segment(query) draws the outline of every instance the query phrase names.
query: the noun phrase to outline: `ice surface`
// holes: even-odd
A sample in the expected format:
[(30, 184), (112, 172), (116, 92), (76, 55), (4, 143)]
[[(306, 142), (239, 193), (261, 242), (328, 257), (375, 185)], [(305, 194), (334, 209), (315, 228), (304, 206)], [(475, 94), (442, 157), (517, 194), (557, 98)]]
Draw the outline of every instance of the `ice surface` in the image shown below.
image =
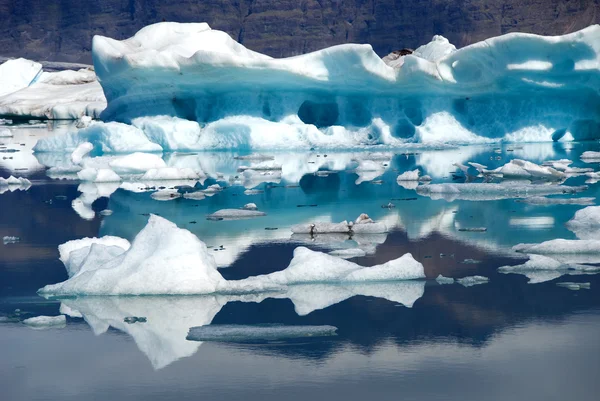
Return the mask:
[(452, 183), (442, 184), (431, 184), (417, 187), (417, 193), (424, 196), (428, 196), (435, 200), (440, 199), (451, 201), (458, 199), (463, 200), (489, 200), (519, 198), (526, 198), (529, 196), (533, 196), (561, 194), (571, 194), (586, 190), (586, 186), (541, 185), (516, 183), (514, 182), (506, 182), (501, 184), (487, 183), (468, 183), (456, 184)]
[(94, 146), (91, 142), (85, 142), (77, 146), (77, 148), (73, 151), (71, 155), (71, 159), (72, 163), (78, 165), (82, 163), (84, 157), (90, 153), (93, 150)]
[(600, 239), (580, 240), (555, 239), (543, 242), (539, 244), (528, 244), (522, 243), (514, 246), (513, 250), (524, 253), (547, 255), (560, 254), (570, 255), (573, 254), (600, 254)]
[(573, 218), (566, 224), (567, 228), (575, 233), (579, 239), (586, 240), (600, 240), (600, 206), (589, 206), (576, 212)]
[[(93, 245), (98, 245), (104, 247), (105, 250), (109, 250), (109, 248), (118, 248), (122, 250), (122, 253), (130, 248), (130, 242), (122, 238), (111, 236), (105, 236), (100, 238), (85, 238), (77, 240), (72, 240), (58, 246), (60, 260), (65, 266), (68, 276), (71, 277), (79, 272), (83, 264), (87, 262), (88, 256), (90, 255)], [(105, 257), (101, 255), (101, 252), (98, 252), (99, 256), (103, 258)]]
[(191, 341), (243, 342), (256, 341), (269, 341), (300, 338), (328, 337), (336, 335), (337, 328), (332, 326), (295, 326), (273, 325), (227, 325), (217, 324), (190, 328), (187, 339)]
[(23, 323), (33, 328), (61, 328), (66, 326), (66, 319), (64, 315), (57, 316), (39, 316), (30, 318), (23, 320)]
[(42, 65), (39, 63), (21, 58), (18, 59), (10, 60), (0, 64), (0, 97), (12, 93), (29, 86), (42, 71)]
[(276, 59), (249, 50), (222, 32), (210, 29), (207, 24), (182, 24), (164, 22), (145, 27), (131, 38), (122, 41), (96, 36), (93, 42), (94, 66), (109, 103), (101, 118), (108, 121), (132, 122), (164, 149), (248, 149), (328, 147), (352, 147), (381, 144), (395, 146), (413, 142), (433, 144), (486, 142), (503, 140), (534, 141), (580, 140), (598, 138), (598, 132), (593, 128), (598, 104), (597, 85), (600, 27), (594, 25), (576, 33), (552, 37), (513, 33), (491, 39), (457, 50), (441, 36), (390, 67), (367, 45), (345, 44), (290, 58)]
[(486, 277), (477, 275), (475, 276), (470, 276), (462, 278), (456, 279), (456, 282), (466, 287), (482, 284), (489, 282), (489, 279)]
[(507, 266), (500, 267), (498, 271), (506, 274), (511, 273), (522, 274), (529, 278), (529, 284), (541, 283), (552, 280), (567, 274), (592, 273), (600, 273), (600, 267), (588, 265), (584, 265), (569, 263), (564, 263), (553, 258), (541, 255), (531, 254), (528, 261), (521, 265)]
[(353, 258), (358, 257), (362, 257), (366, 255), (365, 251), (359, 248), (349, 248), (347, 249), (343, 249), (331, 251), (330, 250), (329, 254), (335, 256), (345, 259)]
[(491, 173), (500, 175), (505, 178), (520, 179), (537, 179), (562, 180), (566, 178), (566, 174), (551, 167), (547, 166), (541, 166), (531, 162), (519, 159), (514, 159), (503, 166), (491, 171)]
[(419, 169), (416, 169), (411, 171), (407, 171), (401, 174), (397, 177), (397, 181), (399, 182), (404, 181), (418, 181), (419, 179), (420, 173)]
[(542, 205), (546, 206), (555, 205), (591, 205), (595, 203), (595, 198), (588, 197), (570, 198), (551, 198), (545, 197), (536, 196), (532, 197), (529, 197), (518, 201), (521, 202), (526, 203), (534, 205)]
[(590, 151), (586, 151), (582, 153), (581, 158), (581, 159), (585, 161), (588, 160), (600, 160), (600, 152)]
[(90, 168), (86, 168), (77, 173), (78, 178), (83, 181), (98, 183), (121, 182), (121, 177), (112, 170), (105, 168), (100, 169)]
[(136, 152), (129, 155), (115, 159), (109, 162), (109, 166), (118, 174), (131, 174), (144, 173), (152, 169), (159, 169), (167, 167), (167, 166), (163, 159), (159, 156), (160, 155)]
[(14, 136), (11, 130), (10, 130), (6, 128), (0, 128), (0, 138), (9, 138)]

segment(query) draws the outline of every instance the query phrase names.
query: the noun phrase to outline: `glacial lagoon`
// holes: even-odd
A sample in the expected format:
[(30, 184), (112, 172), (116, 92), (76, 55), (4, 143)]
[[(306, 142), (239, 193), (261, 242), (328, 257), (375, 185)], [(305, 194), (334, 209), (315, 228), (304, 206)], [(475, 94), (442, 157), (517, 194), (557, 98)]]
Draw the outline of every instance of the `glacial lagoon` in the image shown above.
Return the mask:
[[(504, 272), (500, 267), (524, 265), (529, 257), (512, 249), (520, 243), (541, 243), (559, 238), (575, 241), (585, 235), (566, 224), (579, 210), (598, 203), (600, 184), (584, 174), (571, 174), (558, 182), (535, 178), (514, 180), (480, 176), (472, 167), (465, 175), (455, 164), (479, 163), (492, 170), (517, 158), (540, 165), (550, 160), (569, 159), (572, 167), (600, 170), (600, 160), (581, 160), (584, 151), (600, 151), (599, 142), (508, 143), (399, 149), (379, 148), (353, 152), (325, 151), (240, 153), (235, 151), (160, 153), (167, 166), (200, 166), (205, 175), (201, 180), (154, 183), (98, 183), (52, 177), (51, 167), (64, 165), (70, 154), (34, 153), (30, 150), (39, 138), (61, 134), (54, 125), (9, 125), (14, 137), (1, 139), (0, 177), (25, 176), (32, 185), (5, 186), (0, 197), (0, 236), (7, 238), (0, 247), (0, 379), (7, 400), (128, 399), (334, 399), (537, 400), (560, 399), (595, 400), (600, 389), (597, 379), (600, 324), (599, 276), (592, 270), (600, 266), (599, 254), (560, 255), (563, 266), (584, 264), (589, 270), (565, 269)], [(204, 241), (224, 280), (231, 281), (280, 271), (288, 267), (296, 247), (340, 255), (361, 266), (376, 266), (410, 253), (423, 267), (426, 278), (406, 281), (318, 282), (290, 286), (281, 291), (174, 296), (39, 296), (37, 290), (69, 278), (56, 248), (69, 240), (110, 235), (133, 241), (152, 215), (160, 216)], [(389, 232), (368, 234), (334, 233), (293, 234), (290, 227), (301, 224), (351, 222), (363, 213), (386, 226)], [(442, 184), (489, 184), (526, 186), (526, 190), (479, 193), (432, 193), (422, 188)], [(243, 219), (206, 219), (211, 214), (224, 209), (239, 209), (250, 202), (267, 215)], [(438, 275), (456, 279), (482, 275), (490, 280), (473, 286), (436, 281)], [(399, 174), (417, 169), (432, 181), (397, 182)], [(65, 315), (65, 322), (27, 323), (29, 317)], [(245, 176), (246, 167), (264, 166), (269, 159), (280, 167)], [(543, 189), (559, 185), (564, 189), (547, 195)]]

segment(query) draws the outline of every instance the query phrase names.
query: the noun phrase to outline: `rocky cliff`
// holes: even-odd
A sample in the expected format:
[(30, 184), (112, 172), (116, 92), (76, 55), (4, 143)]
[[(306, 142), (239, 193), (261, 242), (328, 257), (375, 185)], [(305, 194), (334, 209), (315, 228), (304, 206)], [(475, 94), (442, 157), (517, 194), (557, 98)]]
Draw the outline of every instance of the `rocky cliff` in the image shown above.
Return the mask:
[(493, 36), (515, 31), (543, 34), (561, 34), (571, 32), (600, 21), (600, 0), (176, 0), (96, 0), (92, 1), (70, 0), (0, 0), (0, 56), (20, 56), (38, 60), (55, 60), (77, 62), (90, 62), (91, 38), (97, 34), (122, 39), (130, 36), (143, 26), (164, 20), (181, 22), (206, 21), (211, 27), (225, 31), (249, 48), (277, 57), (294, 55), (345, 42), (370, 43), (381, 56), (403, 47), (415, 47), (430, 40), (434, 34), (444, 35), (459, 47)]

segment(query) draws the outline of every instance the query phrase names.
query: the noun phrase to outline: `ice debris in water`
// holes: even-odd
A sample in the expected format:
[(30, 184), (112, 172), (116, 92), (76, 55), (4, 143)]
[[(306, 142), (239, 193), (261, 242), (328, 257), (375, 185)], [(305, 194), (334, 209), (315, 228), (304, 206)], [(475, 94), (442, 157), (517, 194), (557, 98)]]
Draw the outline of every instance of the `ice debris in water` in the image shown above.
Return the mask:
[(373, 221), (367, 214), (363, 213), (357, 218), (355, 222), (351, 222), (343, 221), (339, 223), (317, 222), (292, 226), (291, 231), (295, 234), (308, 234), (341, 233), (369, 234), (384, 233), (388, 232), (387, 226), (383, 223)]
[(244, 219), (257, 217), (266, 216), (265, 212), (258, 211), (256, 204), (250, 203), (245, 205), (239, 209), (222, 209), (215, 212), (207, 216), (207, 220), (227, 220)]
[(588, 282), (583, 283), (571, 282), (560, 282), (556, 284), (557, 286), (564, 287), (570, 290), (575, 290), (575, 291), (583, 289), (590, 289), (591, 287), (590, 283)]
[(490, 173), (499, 175), (504, 178), (521, 179), (542, 179), (559, 181), (565, 179), (566, 177), (565, 173), (548, 166), (541, 166), (528, 161), (518, 159), (514, 159), (499, 168), (490, 171)]
[(441, 274), (439, 274), (437, 278), (434, 280), (440, 284), (452, 284), (455, 282), (454, 278), (452, 278), (446, 277)]
[(3, 243), (4, 245), (18, 243), (20, 240), (20, 238), (16, 236), (4, 236), (3, 239)]
[(459, 228), (458, 231), (461, 232), (486, 232), (487, 230), (487, 228), (483, 227), (466, 227), (462, 228)]
[(511, 182), (498, 184), (490, 183), (432, 184), (418, 187), (417, 193), (424, 196), (428, 196), (435, 200), (442, 199), (449, 201), (458, 200), (470, 200), (474, 201), (519, 198), (524, 198), (535, 195), (539, 196), (544, 195), (567, 194), (572, 194), (586, 190), (587, 186), (542, 185), (528, 184), (523, 184)]
[(585, 161), (590, 160), (594, 161), (599, 160), (600, 160), (600, 152), (590, 151), (586, 151), (582, 153), (581, 158), (581, 159)]
[(333, 256), (299, 247), (295, 249), (293, 258), (287, 269), (266, 275), (250, 277), (242, 280), (225, 280), (217, 270), (216, 262), (204, 243), (191, 233), (158, 216), (151, 215), (147, 225), (135, 238), (127, 250), (127, 241), (120, 239), (87, 239), (65, 244), (59, 249), (62, 260), (69, 273), (69, 279), (61, 283), (46, 286), (39, 291), (43, 295), (133, 295), (237, 293), (249, 293), (265, 291), (279, 291), (287, 286), (299, 284), (324, 283), (357, 283), (419, 279), (425, 277), (423, 266), (409, 254), (383, 264), (365, 267)]
[(61, 328), (66, 326), (66, 318), (63, 314), (58, 316), (39, 316), (30, 318), (23, 320), (23, 323), (33, 328)]
[(303, 338), (328, 337), (336, 335), (337, 328), (333, 326), (300, 326), (270, 325), (228, 325), (216, 324), (190, 328), (187, 339), (193, 341), (241, 342), (266, 341), (282, 340), (286, 339)]
[(529, 244), (523, 243), (513, 246), (513, 250), (517, 252), (532, 254), (552, 255), (553, 254), (564, 254), (568, 255), (575, 254), (600, 254), (600, 239), (584, 240), (555, 239), (536, 244)]
[(489, 278), (482, 276), (477, 275), (473, 276), (470, 276), (462, 278), (456, 279), (456, 282), (466, 287), (482, 284), (489, 282)]
[(567, 222), (566, 227), (576, 234), (577, 238), (584, 240), (600, 240), (600, 206), (590, 206), (577, 211), (572, 219)]
[(528, 197), (528, 198), (516, 200), (519, 202), (535, 205), (574, 205), (591, 205), (595, 203), (595, 198), (591, 197), (565, 198), (551, 198), (538, 196)]
[(416, 169), (411, 171), (407, 171), (401, 174), (397, 177), (397, 181), (418, 181), (419, 179), (420, 173), (419, 169)]
[(498, 267), (498, 272), (506, 274), (512, 273), (525, 275), (529, 280), (530, 284), (540, 283), (552, 280), (566, 274), (591, 274), (600, 273), (600, 267), (595, 266), (570, 263), (564, 263), (553, 258), (542, 255), (530, 254), (528, 261), (520, 265)]

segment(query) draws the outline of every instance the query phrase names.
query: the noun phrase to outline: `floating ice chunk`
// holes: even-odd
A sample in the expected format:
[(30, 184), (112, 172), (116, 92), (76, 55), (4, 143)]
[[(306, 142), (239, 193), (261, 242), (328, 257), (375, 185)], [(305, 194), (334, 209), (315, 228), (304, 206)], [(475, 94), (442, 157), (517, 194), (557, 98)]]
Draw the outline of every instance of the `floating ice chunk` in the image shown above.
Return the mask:
[(575, 272), (586, 273), (593, 273), (600, 272), (600, 267), (586, 265), (572, 264), (570, 263), (566, 264), (553, 258), (541, 255), (531, 254), (528, 261), (520, 265), (498, 267), (498, 271), (505, 274), (511, 273), (522, 274), (529, 278), (529, 284), (546, 282), (554, 279), (566, 274), (574, 274)]
[(590, 173), (586, 173), (586, 176), (592, 179), (593, 180), (600, 180), (600, 172), (588, 172)]
[(121, 177), (112, 170), (107, 168), (96, 169), (94, 168), (85, 168), (77, 173), (78, 178), (83, 181), (98, 183), (121, 182)]
[(245, 196), (246, 195), (255, 195), (262, 194), (265, 192), (262, 190), (252, 189), (248, 189), (244, 191)]
[(350, 233), (350, 229), (347, 220), (339, 223), (319, 222), (304, 224), (296, 225), (291, 227), (292, 233), (297, 234), (308, 234), (331, 233)]
[(227, 284), (217, 270), (215, 261), (203, 242), (187, 230), (180, 229), (174, 224), (158, 216), (151, 215), (147, 225), (135, 238), (127, 251), (113, 259), (75, 275), (62, 283), (46, 286), (39, 291), (43, 294), (64, 295), (72, 294), (103, 295), (180, 294), (206, 294), (216, 292), (218, 287)]
[(535, 178), (553, 180), (562, 180), (566, 178), (566, 174), (548, 166), (541, 166), (528, 161), (518, 159), (514, 159), (503, 166), (491, 171), (495, 174), (501, 174), (503, 178), (522, 179), (530, 179)]
[(41, 329), (46, 328), (62, 328), (66, 326), (66, 318), (63, 314), (58, 316), (39, 316), (30, 318), (23, 320), (23, 323), (33, 328)]
[(556, 239), (554, 240), (546, 241), (539, 244), (526, 244), (522, 243), (514, 246), (513, 249), (517, 252), (533, 254), (551, 255), (556, 254), (596, 254), (600, 253), (600, 239), (596, 240), (578, 240)]
[(163, 159), (159, 155), (155, 154), (135, 152), (131, 154), (111, 160), (109, 163), (110, 168), (119, 174), (139, 174), (147, 172), (149, 170), (166, 168), (167, 166)]
[(20, 240), (20, 238), (16, 236), (4, 236), (3, 239), (3, 243), (4, 245), (18, 243)]
[(329, 255), (330, 255), (346, 259), (366, 256), (366, 252), (362, 249), (358, 248), (349, 248), (347, 249), (343, 249), (331, 251), (330, 250)]
[(274, 156), (267, 155), (256, 153), (252, 153), (254, 154), (247, 155), (235, 156), (234, 159), (239, 160), (257, 161), (261, 161), (274, 160)]
[(600, 239), (600, 206), (589, 206), (576, 212), (574, 216), (566, 225), (568, 229), (575, 233), (578, 238), (584, 240), (591, 240)]
[(198, 191), (194, 192), (187, 192), (183, 194), (183, 198), (187, 199), (196, 200), (202, 200), (206, 198), (206, 195), (201, 191)]
[(586, 151), (582, 153), (581, 158), (581, 159), (585, 161), (590, 160), (600, 160), (600, 152), (590, 151)]
[(367, 234), (388, 233), (388, 228), (384, 223), (378, 222), (374, 222), (367, 214), (363, 213), (356, 219), (354, 223), (350, 223), (349, 226), (351, 229), (352, 233), (359, 234)]
[[(248, 204), (240, 209), (222, 209), (215, 212), (207, 216), (207, 220), (227, 220), (244, 219), (257, 217), (266, 216), (266, 213), (258, 211), (255, 204)], [(251, 207), (254, 206), (254, 208)]]
[(205, 189), (203, 191), (204, 194), (209, 196), (220, 192), (224, 189), (218, 184), (214, 184), (212, 185), (211, 185)]
[(42, 64), (22, 58), (10, 60), (0, 64), (0, 97), (20, 90), (30, 85), (41, 72), (42, 70)]
[(519, 202), (535, 205), (590, 205), (594, 204), (595, 198), (590, 197), (568, 198), (552, 198), (537, 196), (521, 199), (516, 201)]
[(41, 138), (34, 147), (34, 151), (39, 152), (72, 152), (76, 147), (85, 142), (91, 142), (96, 150), (103, 153), (121, 153), (144, 152), (161, 152), (162, 148), (160, 145), (150, 142), (144, 133), (139, 129), (133, 126), (116, 122), (93, 122), (89, 127), (73, 132), (49, 137)]
[(91, 142), (85, 142), (76, 147), (77, 148), (72, 152), (71, 156), (71, 160), (73, 164), (78, 165), (82, 163), (84, 157), (90, 153), (93, 150), (94, 146)]
[(455, 282), (454, 278), (444, 277), (444, 276), (440, 274), (435, 280), (440, 284), (452, 284)]
[(472, 162), (468, 162), (468, 164), (477, 170), (479, 174), (486, 175), (490, 174), (492, 172), (490, 171), (489, 171), (487, 166), (478, 163)]
[(0, 138), (8, 138), (13, 137), (13, 134), (11, 130), (6, 128), (0, 128)]
[(591, 286), (589, 282), (584, 283), (568, 282), (560, 282), (556, 284), (557, 286), (564, 287), (570, 290), (574, 290), (576, 291), (582, 289), (590, 289)]
[(418, 181), (419, 179), (420, 173), (419, 169), (416, 169), (411, 171), (407, 171), (401, 174), (397, 177), (397, 181), (399, 182), (408, 181)]
[(448, 201), (452, 201), (457, 199), (478, 201), (479, 200), (489, 200), (519, 198), (525, 198), (529, 196), (538, 195), (571, 194), (586, 190), (587, 186), (540, 185), (539, 185), (512, 183), (493, 184), (493, 183), (432, 184), (418, 187), (416, 192), (421, 195), (428, 196), (435, 200), (440, 199), (444, 199)]
[(190, 328), (187, 340), (194, 341), (240, 342), (265, 341), (284, 340), (284, 339), (325, 337), (336, 336), (337, 327), (331, 326), (295, 326), (273, 325), (223, 325), (217, 324)]
[(475, 285), (484, 284), (489, 282), (489, 278), (482, 276), (476, 275), (474, 276), (470, 276), (462, 278), (456, 279), (456, 282), (466, 287), (474, 286)]
[(162, 201), (168, 201), (176, 199), (182, 197), (182, 194), (176, 190), (166, 189), (164, 190), (159, 190), (151, 194), (151, 198), (155, 200)]
[(278, 171), (282, 170), (282, 165), (274, 162), (272, 161), (262, 161), (264, 162), (254, 164), (250, 166), (242, 166), (238, 167), (238, 171), (243, 172), (247, 170), (262, 171)]

